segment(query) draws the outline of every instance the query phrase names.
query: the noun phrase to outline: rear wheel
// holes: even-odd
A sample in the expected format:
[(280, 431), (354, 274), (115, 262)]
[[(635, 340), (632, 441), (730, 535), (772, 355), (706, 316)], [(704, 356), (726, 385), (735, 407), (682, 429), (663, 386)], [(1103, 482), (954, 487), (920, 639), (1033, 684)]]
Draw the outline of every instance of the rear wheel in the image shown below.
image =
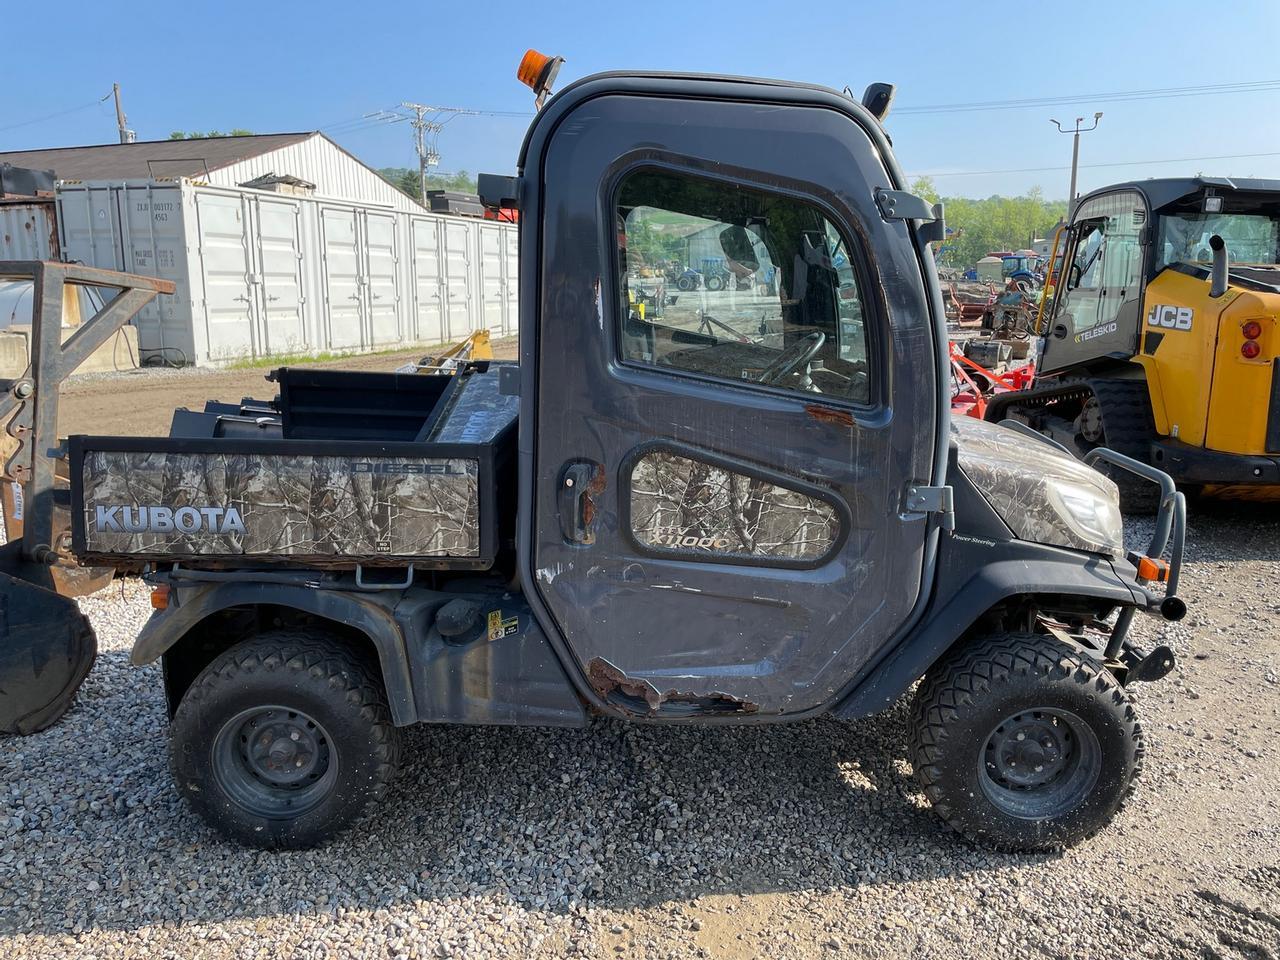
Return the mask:
[(178, 788), (195, 809), (217, 830), (241, 842), (268, 848), (304, 848), (322, 842), (351, 824), (371, 801), (382, 798), (400, 762), (400, 732), (393, 726), (381, 683), (371, 666), (340, 640), (324, 634), (292, 629), (267, 632), (220, 655), (200, 674), (179, 702), (171, 728), (171, 765)]
[(723, 278), (715, 275), (705, 277), (704, 285), (707, 290), (713, 292), (721, 290), (725, 284)]
[(1112, 675), (1098, 663), (1060, 640), (1037, 634), (1005, 634), (970, 642), (932, 668), (918, 691), (914, 708), (913, 760), (916, 776), (938, 814), (954, 829), (974, 841), (1009, 850), (1046, 850), (1072, 845), (1107, 826), (1132, 791), (1143, 757), (1142, 732), (1131, 703)]

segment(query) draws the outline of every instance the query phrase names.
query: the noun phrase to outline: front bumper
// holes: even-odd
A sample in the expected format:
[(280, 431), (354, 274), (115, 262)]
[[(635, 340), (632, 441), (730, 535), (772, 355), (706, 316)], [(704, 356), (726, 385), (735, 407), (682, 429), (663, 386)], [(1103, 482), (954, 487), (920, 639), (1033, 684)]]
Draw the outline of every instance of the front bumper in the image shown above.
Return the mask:
[(1245, 485), (1280, 485), (1280, 458), (1265, 456), (1229, 453), (1188, 445), (1175, 440), (1161, 440), (1151, 443), (1151, 459), (1153, 464), (1171, 476), (1175, 481), (1185, 484)]

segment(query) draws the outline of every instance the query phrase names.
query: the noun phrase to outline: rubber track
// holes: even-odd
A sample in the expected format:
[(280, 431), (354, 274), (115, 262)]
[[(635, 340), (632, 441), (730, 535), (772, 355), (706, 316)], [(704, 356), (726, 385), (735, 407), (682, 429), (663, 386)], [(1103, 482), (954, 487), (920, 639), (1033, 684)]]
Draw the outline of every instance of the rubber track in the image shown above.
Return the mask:
[[(1156, 435), (1147, 381), (1095, 379), (1088, 382), (1098, 400), (1103, 423), (1103, 445), (1143, 463), (1151, 463), (1150, 444)], [(1100, 464), (1100, 468), (1115, 482), (1122, 492), (1125, 509), (1152, 513), (1159, 505), (1159, 488), (1150, 482), (1119, 469)]]
[(1088, 383), (1098, 401), (1103, 421), (1104, 444), (1115, 451), (1147, 463), (1150, 458), (1150, 444), (1156, 433), (1150, 403), (1149, 388), (1145, 381), (1094, 379)]
[[(1119, 685), (1101, 665), (1049, 636), (1038, 634), (1012, 633), (976, 641), (932, 668), (919, 688), (913, 706), (913, 766), (916, 777), (937, 813), (951, 828), (974, 843), (1014, 852), (1027, 848), (1003, 844), (983, 834), (967, 829), (954, 815), (943, 787), (938, 783), (941, 775), (936, 763), (946, 741), (948, 724), (956, 715), (959, 707), (979, 700), (1004, 678), (1014, 675), (1071, 677), (1077, 684), (1094, 686), (1099, 694), (1110, 694), (1116, 704), (1123, 703), (1130, 737), (1136, 741), (1134, 771), (1118, 805), (1117, 814), (1132, 797), (1143, 766), (1145, 750), (1141, 724)], [(1101, 825), (1073, 842), (1079, 842), (1096, 834), (1105, 824)]]
[(304, 630), (279, 629), (265, 633), (233, 648), (221, 656), (188, 689), (179, 708), (209, 694), (216, 684), (234, 683), (237, 677), (263, 671), (295, 671), (323, 679), (331, 691), (359, 710), (360, 717), (370, 724), (376, 741), (377, 769), (370, 788), (374, 800), (381, 800), (398, 772), (402, 761), (401, 739), (393, 724), (382, 683), (341, 641), (319, 636)]
[(1068, 381), (1034, 389), (994, 395), (988, 402), (986, 418), (989, 422), (998, 422), (1018, 412), (1048, 408), (1058, 403), (1072, 401), (1086, 402), (1090, 394), (1089, 387), (1082, 381)]

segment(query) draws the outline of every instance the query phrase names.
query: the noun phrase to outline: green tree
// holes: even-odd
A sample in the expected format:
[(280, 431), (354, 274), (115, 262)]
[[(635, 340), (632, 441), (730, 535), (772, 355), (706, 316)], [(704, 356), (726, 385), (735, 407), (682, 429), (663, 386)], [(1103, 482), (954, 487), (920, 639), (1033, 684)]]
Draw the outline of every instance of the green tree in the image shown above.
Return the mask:
[[(943, 254), (945, 265), (965, 268), (972, 266), (981, 258), (992, 252), (1027, 248), (1033, 240), (1049, 236), (1055, 224), (1066, 215), (1066, 201), (1046, 201), (1038, 186), (1019, 197), (994, 196), (983, 199), (944, 197), (947, 224), (954, 232), (950, 245), (952, 249)], [(917, 188), (919, 180), (912, 190), (924, 196)]]
[(206, 132), (192, 131), (171, 131), (168, 140), (181, 140), (211, 138), (234, 137), (255, 136), (252, 131), (241, 128), (234, 128), (228, 132), (223, 132), (216, 130)]
[(931, 204), (939, 202), (940, 197), (935, 186), (932, 178), (928, 176), (920, 176), (913, 181), (910, 188), (911, 193), (922, 198)]
[[(451, 174), (427, 174), (427, 191), (443, 190), (473, 194), (477, 192), (476, 180), (465, 169)], [(414, 199), (421, 200), (419, 184), (419, 174), (417, 168), (389, 167), (377, 171), (384, 179)]]

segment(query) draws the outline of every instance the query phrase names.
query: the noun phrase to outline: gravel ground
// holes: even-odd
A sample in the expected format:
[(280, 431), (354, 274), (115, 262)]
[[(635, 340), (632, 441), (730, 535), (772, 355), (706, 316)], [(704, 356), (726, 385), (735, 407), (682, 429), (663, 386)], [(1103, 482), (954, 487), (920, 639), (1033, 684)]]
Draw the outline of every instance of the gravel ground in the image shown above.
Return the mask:
[(160, 671), (128, 667), (127, 649), (149, 611), (144, 586), (129, 580), (82, 602), (99, 632), (102, 655), (71, 713), (57, 728), (31, 738), (0, 740), (0, 941), (6, 960), (55, 957), (370, 958), (614, 956), (747, 958), (928, 956), (1280, 958), (1280, 612), (1275, 587), (1280, 548), (1280, 514), (1219, 510), (1194, 516), (1184, 593), (1194, 605), (1178, 626), (1140, 618), (1141, 635), (1171, 642), (1181, 658), (1177, 674), (1135, 693), (1148, 738), (1148, 760), (1139, 792), (1110, 830), (1061, 855), (1015, 856), (986, 853), (943, 831), (910, 776), (903, 705), (866, 722), (843, 724), (828, 720), (771, 728), (651, 728), (601, 721), (582, 731), (423, 727), (409, 731), (410, 763), (382, 809), (351, 833), (317, 852), (274, 854), (245, 850), (219, 840), (180, 803), (168, 778)]

